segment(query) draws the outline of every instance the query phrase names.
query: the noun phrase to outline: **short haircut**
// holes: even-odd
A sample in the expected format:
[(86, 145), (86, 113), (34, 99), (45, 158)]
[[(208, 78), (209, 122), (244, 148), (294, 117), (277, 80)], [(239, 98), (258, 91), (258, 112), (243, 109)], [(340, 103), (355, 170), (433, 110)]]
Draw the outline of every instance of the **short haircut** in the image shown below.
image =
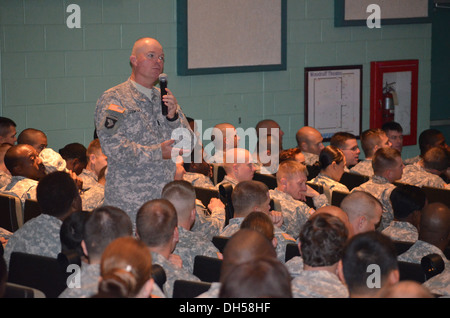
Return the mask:
[(253, 211), (246, 216), (240, 225), (240, 229), (246, 229), (244, 228), (255, 230), (261, 233), (271, 241), (274, 237), (274, 226), (272, 220), (266, 213), (257, 211)]
[(372, 165), (374, 173), (378, 175), (383, 173), (386, 169), (390, 169), (394, 167), (397, 163), (397, 158), (401, 158), (401, 154), (400, 153), (397, 149), (391, 148), (379, 148), (375, 153), (372, 159)]
[(375, 196), (368, 192), (362, 191), (353, 191), (346, 196), (342, 201), (340, 205), (341, 209), (346, 212), (351, 223), (355, 218), (364, 215), (373, 218), (374, 216), (374, 212), (377, 206), (382, 210), (382, 206), (379, 200)]
[(413, 185), (405, 184), (398, 184), (392, 191), (390, 196), (390, 200), (392, 205), (394, 217), (399, 220), (405, 219), (415, 211), (421, 211), (424, 207), (427, 201), (427, 198), (424, 190), (419, 187)]
[(0, 136), (1, 136), (5, 137), (10, 127), (16, 127), (16, 123), (12, 120), (9, 118), (0, 116)]
[(313, 267), (330, 266), (338, 262), (342, 256), (344, 247), (348, 237), (348, 230), (344, 223), (337, 217), (333, 216), (328, 213), (324, 212), (325, 213), (313, 214), (303, 226), (299, 236), (301, 254), (305, 265)]
[(131, 236), (133, 232), (133, 228), (131, 220), (127, 213), (117, 207), (109, 206), (104, 206), (94, 209), (91, 213), (91, 215), (85, 224), (84, 233), (84, 239), (89, 259), (98, 259), (98, 261), (107, 245), (117, 238), (125, 236)]
[(43, 131), (33, 128), (26, 128), (28, 129), (24, 129), (19, 135), (17, 139), (17, 144), (27, 144), (32, 145), (35, 143), (34, 136), (36, 136), (38, 134), (42, 135), (46, 137), (46, 135)]
[(308, 171), (305, 165), (302, 164), (294, 160), (287, 160), (280, 163), (279, 166), (278, 170), (276, 174), (277, 182), (278, 182), (283, 178), (289, 179), (294, 176), (300, 173), (304, 174), (306, 176), (308, 175)]
[(161, 198), (170, 201), (175, 208), (179, 217), (182, 215), (185, 216), (192, 211), (195, 207), (196, 194), (194, 186), (191, 183), (184, 180), (176, 180), (166, 184), (162, 191)]
[(219, 298), (292, 298), (291, 283), (291, 277), (286, 267), (280, 261), (271, 258), (261, 257), (245, 263), (236, 265), (230, 269), (229, 273), (222, 282), (219, 294)]
[(367, 281), (373, 271), (368, 271), (369, 266), (374, 264), (379, 265), (381, 277), (381, 287), (385, 284), (388, 274), (393, 270), (398, 269), (397, 256), (397, 252), (391, 239), (385, 235), (377, 231), (371, 231), (358, 234), (352, 237), (346, 245), (342, 259), (344, 278), (350, 294), (371, 292), (375, 293), (380, 290), (376, 288), (369, 288)]
[(143, 206), (138, 210), (136, 218), (136, 231), (140, 239), (149, 247), (156, 247), (161, 246), (169, 242), (172, 237), (174, 230), (177, 226), (177, 215), (175, 207), (167, 199), (154, 199), (143, 204)]
[(87, 158), (86, 153), (87, 149), (82, 144), (78, 143), (70, 143), (63, 147), (63, 148), (59, 149), (59, 153), (63, 159), (67, 160), (68, 159), (79, 159), (80, 163), (86, 164), (87, 162)]
[(60, 230), (60, 238), (62, 250), (63, 253), (68, 252), (76, 252), (77, 255), (81, 256), (84, 254), (81, 245), (83, 239), (84, 231), (85, 224), (87, 220), (91, 215), (91, 212), (81, 211), (76, 211), (63, 220)]
[(373, 156), (374, 148), (375, 146), (380, 144), (381, 142), (381, 136), (386, 134), (383, 130), (379, 129), (370, 129), (363, 131), (361, 135), (361, 146), (364, 152), (366, 157), (370, 157)]
[(252, 208), (256, 205), (260, 205), (267, 201), (268, 197), (268, 193), (269, 189), (265, 184), (259, 181), (251, 180), (238, 183), (234, 188), (231, 197), (235, 215), (238, 216), (245, 216), (252, 212)]
[(302, 151), (297, 147), (293, 148), (286, 149), (281, 151), (279, 157), (279, 162), (281, 163), (282, 161), (289, 160), (295, 160), (295, 156), (300, 153), (302, 153)]
[(433, 146), (440, 137), (443, 136), (442, 132), (436, 129), (427, 129), (422, 132), (419, 136), (419, 146), (421, 154), (422, 155), (432, 146)]
[(89, 162), (89, 156), (92, 154), (97, 154), (100, 152), (102, 152), (100, 141), (97, 137), (96, 139), (92, 140), (88, 146), (86, 150), (87, 159)]
[(401, 125), (397, 122), (393, 121), (389, 122), (387, 122), (382, 125), (381, 129), (386, 133), (390, 131), (395, 131), (401, 133), (403, 133), (403, 129)]
[(42, 209), (43, 213), (56, 217), (62, 217), (69, 211), (74, 201), (79, 195), (77, 187), (73, 179), (67, 172), (57, 171), (44, 176), (39, 182), (36, 190), (37, 200)]
[(422, 157), (423, 161), (424, 167), (428, 169), (432, 169), (436, 170), (440, 172), (445, 171), (448, 167), (449, 160), (449, 156), (448, 152), (444, 149), (440, 147), (432, 147), (425, 152)]
[(321, 169), (325, 169), (334, 162), (336, 162), (336, 164), (340, 164), (345, 158), (345, 157), (341, 150), (338, 148), (334, 146), (329, 145), (322, 149), (319, 156), (319, 161), (320, 167)]
[(354, 134), (347, 132), (337, 132), (331, 137), (330, 141), (330, 145), (341, 149), (342, 148), (344, 147), (346, 141), (349, 140), (357, 139), (357, 138)]

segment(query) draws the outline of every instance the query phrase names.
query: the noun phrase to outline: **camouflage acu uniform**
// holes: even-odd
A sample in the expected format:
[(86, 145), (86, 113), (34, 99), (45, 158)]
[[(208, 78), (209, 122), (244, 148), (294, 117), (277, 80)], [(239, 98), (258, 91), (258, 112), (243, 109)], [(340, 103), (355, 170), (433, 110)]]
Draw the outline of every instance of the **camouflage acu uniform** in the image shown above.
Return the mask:
[(421, 240), (417, 240), (407, 251), (398, 256), (398, 261), (400, 261), (412, 263), (416, 263), (420, 264), (423, 257), (430, 254), (437, 254), (441, 256), (445, 264), (446, 269), (450, 266), (449, 262), (442, 251), (437, 247), (431, 244)]
[(152, 263), (160, 265), (164, 269), (166, 276), (166, 281), (163, 286), (163, 291), (165, 296), (172, 299), (173, 291), (173, 285), (176, 280), (200, 281), (200, 279), (182, 268), (177, 268), (170, 263), (170, 261), (165, 258), (160, 254), (155, 252), (151, 252), (152, 258)]
[(392, 240), (397, 241), (409, 242), (413, 243), (417, 241), (418, 237), (418, 231), (415, 226), (408, 222), (392, 221), (387, 228), (382, 231), (382, 233), (390, 237)]
[(216, 185), (216, 189), (219, 189), (219, 186), (223, 184), (227, 184), (227, 183), (231, 184), (233, 188), (239, 183), (237, 180), (232, 178), (227, 175), (225, 175), (224, 179)]
[(356, 174), (368, 176), (370, 177), (374, 175), (372, 164), (372, 159), (364, 159), (350, 169), (350, 173), (354, 173)]
[(78, 176), (78, 177), (83, 183), (82, 187), (84, 191), (85, 190), (86, 190), (97, 184), (98, 184), (98, 177), (94, 171), (83, 169), (83, 170)]
[(295, 239), (299, 237), (300, 230), (303, 225), (315, 211), (302, 201), (296, 200), (288, 194), (278, 190), (277, 188), (273, 190), (269, 190), (269, 194), (271, 199), (278, 200), (281, 206), (281, 212), (283, 216), (283, 224), (281, 228), (282, 230), (290, 235)]
[(431, 173), (427, 171), (418, 163), (408, 165), (404, 167), (402, 177), (399, 182), (413, 185), (419, 187), (425, 186), (437, 188), (445, 188), (447, 185), (441, 177), (437, 175)]
[(39, 159), (40, 157), (45, 168), (47, 174), (57, 171), (62, 171), (66, 172), (68, 171), (66, 167), (66, 162), (59, 153), (50, 148), (44, 148), (39, 154)]
[(290, 274), (293, 278), (300, 276), (300, 274), (303, 270), (303, 266), (304, 266), (303, 260), (301, 256), (295, 256), (286, 262), (285, 264)]
[(306, 152), (302, 152), (305, 158), (305, 165), (309, 166), (313, 165), (319, 160), (319, 156), (316, 154)]
[(337, 190), (338, 191), (345, 192), (349, 192), (349, 190), (346, 186), (339, 182), (327, 176), (322, 173), (318, 173), (320, 174), (310, 181), (311, 183), (320, 185), (328, 187), (331, 191)]
[(348, 298), (349, 294), (346, 286), (341, 282), (336, 274), (322, 270), (304, 270), (299, 273), (299, 275), (292, 280), (292, 292), (294, 298)]
[(4, 187), (10, 183), (11, 181), (12, 176), (6, 172), (0, 171), (0, 188)]
[(85, 211), (91, 211), (96, 208), (102, 206), (104, 201), (104, 185), (98, 183), (92, 186), (81, 194), (82, 204), (82, 209)]
[[(161, 114), (161, 99), (159, 90), (153, 87), (151, 99), (146, 95), (138, 90), (133, 82), (129, 80), (106, 91), (98, 100), (95, 115), (96, 126), (103, 152), (108, 158), (108, 173), (106, 177), (105, 194), (105, 205), (111, 205), (122, 209), (128, 213), (134, 223), (138, 209), (146, 202), (160, 197), (162, 189), (168, 182), (173, 181), (176, 169), (176, 163), (171, 159), (163, 159), (160, 144), (164, 141), (173, 139), (172, 133), (177, 128), (185, 128), (184, 132), (188, 132), (193, 141), (193, 134), (185, 117), (178, 106), (178, 118), (172, 122)], [(177, 139), (174, 146), (180, 147)]]
[(446, 297), (450, 296), (450, 268), (446, 268), (443, 272), (431, 278), (422, 284), (425, 287), (433, 294)]
[(390, 199), (391, 192), (396, 187), (385, 178), (380, 176), (373, 175), (370, 180), (353, 189), (352, 188), (352, 192), (357, 191), (363, 191), (367, 192), (371, 194), (379, 200), (382, 206), (383, 211), (382, 216), (380, 227), (379, 229), (382, 230), (389, 226), (390, 223), (393, 219), (393, 211)]
[(179, 240), (173, 253), (179, 255), (183, 262), (183, 266), (188, 272), (193, 273), (194, 261), (195, 256), (200, 255), (216, 258), (218, 258), (220, 252), (209, 239), (201, 234), (202, 233), (189, 231), (182, 227), (178, 225), (179, 235)]
[(61, 251), (60, 234), (60, 230), (62, 223), (60, 219), (46, 214), (42, 214), (25, 223), (22, 227), (18, 229), (8, 241), (5, 248), (4, 257), (7, 264), (9, 264), (10, 256), (12, 252), (21, 252), (56, 258)]
[(211, 179), (208, 177), (200, 173), (197, 173), (187, 172), (183, 177), (184, 180), (189, 182), (195, 187), (208, 188), (212, 189), (216, 189)]
[(209, 290), (203, 293), (196, 297), (197, 298), (218, 298), (219, 296), (220, 291), (221, 287), (222, 286), (220, 282), (212, 282), (210, 287)]
[(404, 159), (404, 164), (407, 165), (415, 164), (416, 163), (423, 159), (422, 158), (419, 154), (418, 156), (406, 159), (405, 161)]
[(208, 240), (212, 240), (213, 236), (217, 236), (222, 232), (225, 222), (225, 209), (217, 208), (212, 211), (209, 216), (206, 212), (206, 207), (197, 198), (196, 203), (196, 218), (193, 226), (190, 231), (202, 233)]
[(0, 189), (0, 192), (17, 196), (21, 201), (23, 207), (26, 199), (37, 200), (36, 194), (36, 190), (38, 183), (38, 181), (20, 176), (13, 176), (10, 183), (4, 187)]

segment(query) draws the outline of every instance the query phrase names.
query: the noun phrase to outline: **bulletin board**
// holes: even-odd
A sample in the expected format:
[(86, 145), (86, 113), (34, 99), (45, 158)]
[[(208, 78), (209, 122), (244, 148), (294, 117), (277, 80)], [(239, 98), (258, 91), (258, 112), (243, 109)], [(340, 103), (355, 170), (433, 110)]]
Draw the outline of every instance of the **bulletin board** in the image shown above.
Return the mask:
[(336, 132), (348, 132), (353, 134), (359, 138), (361, 131), (362, 107), (362, 65), (353, 65), (351, 66), (313, 67), (305, 68), (305, 125), (313, 127), (320, 131), (325, 141), (329, 141)]
[(372, 13), (367, 11), (368, 6), (372, 4), (376, 4), (380, 7), (381, 13), (381, 25), (390, 24), (421, 23), (431, 23), (430, 13), (432, 9), (432, 1), (426, 0), (335, 0), (335, 26), (349, 26), (366, 25), (368, 16)]
[(286, 70), (287, 4), (287, 0), (177, 0), (177, 57), (178, 75), (190, 75), (224, 73), (260, 71)]

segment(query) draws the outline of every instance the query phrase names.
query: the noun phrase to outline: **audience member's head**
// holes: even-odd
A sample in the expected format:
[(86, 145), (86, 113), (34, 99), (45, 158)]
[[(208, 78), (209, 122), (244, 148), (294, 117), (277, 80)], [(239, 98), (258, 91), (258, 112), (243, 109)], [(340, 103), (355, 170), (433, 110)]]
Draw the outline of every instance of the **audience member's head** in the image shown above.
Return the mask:
[(254, 160), (252, 156), (248, 150), (241, 148), (234, 148), (227, 151), (224, 156), (224, 168), (227, 176), (240, 182), (250, 180), (252, 180), (255, 172)]
[(446, 143), (445, 137), (442, 132), (436, 129), (427, 129), (422, 132), (419, 136), (419, 145), (421, 156), (423, 156), (428, 149), (434, 147), (440, 147), (444, 149), (448, 149), (449, 147)]
[(107, 157), (102, 151), (102, 150), (99, 139), (94, 139), (89, 145), (86, 152), (88, 162), (86, 166), (88, 170), (93, 171), (98, 176), (99, 173), (102, 168), (107, 165)]
[(0, 117), (0, 144), (5, 143), (9, 143), (7, 144), (13, 145), (16, 143), (17, 139), (16, 134), (17, 134), (16, 129), (16, 123), (12, 120), (9, 118), (4, 117)]
[(178, 241), (178, 223), (176, 210), (172, 203), (165, 199), (154, 199), (143, 204), (141, 208), (138, 211), (136, 218), (136, 234), (148, 247), (151, 251), (156, 251), (163, 255), (172, 253), (175, 248)]
[(364, 152), (366, 159), (372, 158), (377, 150), (381, 148), (390, 148), (391, 144), (386, 134), (383, 130), (379, 129), (369, 129), (362, 132), (360, 139), (361, 139), (361, 146)]
[(319, 161), (321, 172), (336, 181), (340, 181), (341, 178), (345, 170), (344, 169), (346, 165), (346, 159), (342, 151), (338, 148), (330, 145), (325, 147), (320, 153), (319, 157)]
[(211, 134), (211, 138), (217, 153), (217, 151), (221, 151), (225, 152), (229, 149), (236, 148), (238, 147), (239, 137), (237, 134), (236, 128), (230, 123), (221, 123), (214, 126)]
[(351, 133), (345, 132), (336, 132), (330, 140), (330, 145), (338, 148), (342, 151), (346, 159), (346, 163), (347, 167), (355, 166), (359, 161), (359, 155), (361, 151), (359, 149), (356, 136)]
[(133, 228), (131, 220), (127, 213), (118, 208), (110, 206), (103, 206), (93, 210), (89, 218), (85, 221), (83, 240), (82, 244), (83, 250), (88, 257), (90, 264), (99, 264), (104, 250), (112, 241), (120, 237), (129, 236), (133, 235)]
[(48, 143), (46, 134), (42, 131), (37, 129), (31, 128), (27, 128), (22, 131), (19, 135), (17, 139), (17, 144), (27, 144), (32, 146), (36, 150), (38, 154), (44, 149), (47, 147)]
[(426, 205), (422, 212), (420, 220), (419, 231), (419, 238), (417, 239), (424, 241), (437, 247), (444, 251), (448, 245), (450, 241), (450, 210), (448, 206), (442, 203), (437, 202), (433, 202)]
[(152, 257), (144, 243), (132, 237), (122, 237), (116, 239), (107, 246), (101, 258), (100, 271), (100, 280), (96, 297), (103, 298), (149, 298), (153, 288), (152, 269)]
[(383, 211), (380, 201), (371, 194), (363, 191), (354, 191), (347, 195), (342, 201), (340, 205), (341, 209), (348, 215), (351, 226), (352, 226), (354, 235), (370, 231), (375, 231), (379, 224), (380, 224)]
[(3, 173), (11, 174), (4, 162), (4, 158), (6, 153), (8, 149), (12, 147), (12, 145), (8, 143), (3, 143), (1, 144), (0, 145), (0, 172), (5, 172)]
[(240, 229), (230, 237), (223, 251), (223, 259), (220, 277), (221, 280), (225, 278), (234, 265), (245, 263), (260, 257), (267, 257), (277, 259), (277, 254), (272, 244), (264, 235), (257, 231), (249, 229)]
[(392, 144), (392, 148), (397, 149), (400, 153), (402, 152), (403, 144), (403, 129), (402, 127), (399, 123), (392, 121), (391, 122), (387, 122), (383, 124), (381, 129), (386, 133), (386, 135), (391, 143)]
[(284, 150), (283, 149), (280, 153), (280, 159), (279, 157), (280, 164), (282, 161), (289, 160), (294, 160), (306, 165), (305, 157), (299, 148), (295, 147), (296, 148), (291, 148)]
[(292, 196), (295, 199), (301, 199), (307, 189), (306, 184), (308, 172), (306, 166), (296, 161), (292, 160), (286, 160), (281, 163), (278, 170), (276, 175), (277, 181), (277, 189)]
[(195, 189), (192, 184), (186, 181), (182, 180), (175, 180), (165, 185), (162, 191), (161, 198), (169, 201), (175, 208), (177, 215), (178, 221), (178, 225), (183, 227), (188, 230), (190, 230), (195, 221), (196, 213), (196, 194)]
[(245, 217), (240, 226), (240, 229), (250, 229), (255, 230), (263, 234), (268, 240), (272, 242), (275, 249), (277, 245), (277, 239), (274, 234), (274, 225), (269, 215), (263, 212), (255, 211), (250, 213)]
[(57, 171), (47, 175), (40, 180), (36, 189), (37, 200), (44, 213), (57, 218), (63, 221), (67, 217), (74, 212), (83, 210), (80, 196), (74, 180), (68, 173)]
[(373, 170), (375, 175), (384, 177), (391, 183), (401, 179), (402, 178), (404, 165), (402, 160), (401, 155), (396, 149), (392, 148), (379, 148), (375, 153), (372, 160), (372, 164)]
[(431, 147), (424, 153), (422, 157), (423, 165), (424, 169), (430, 173), (437, 175), (441, 175), (443, 173), (448, 169), (449, 165), (449, 156), (447, 150), (440, 147)]
[(61, 252), (67, 255), (76, 254), (81, 260), (85, 257), (83, 249), (81, 243), (83, 241), (84, 229), (86, 221), (90, 217), (91, 213), (84, 211), (76, 211), (68, 216), (63, 222), (61, 226), (60, 230)]
[(12, 176), (23, 176), (23, 177), (35, 180), (39, 180), (45, 176), (45, 167), (38, 155), (35, 149), (29, 145), (21, 144), (10, 147), (5, 153), (4, 162), (6, 167), (10, 172)]
[(339, 218), (346, 227), (348, 231), (348, 238), (351, 238), (354, 234), (354, 232), (352, 224), (350, 223), (348, 214), (339, 207), (331, 205), (327, 205), (322, 207), (321, 207), (314, 212), (315, 213), (310, 216), (316, 215), (322, 213), (326, 213), (336, 217)]
[(270, 198), (268, 192), (268, 187), (263, 183), (259, 181), (252, 180), (248, 181), (244, 181), (237, 184), (233, 190), (231, 198), (234, 210), (234, 217), (246, 217), (250, 212), (257, 211), (269, 213), (270, 209)]
[(258, 122), (255, 128), (256, 130), (257, 138), (259, 139), (263, 136), (275, 136), (278, 141), (279, 149), (282, 150), (283, 148), (283, 137), (284, 133), (281, 128), (279, 124), (275, 121), (271, 119), (266, 119), (259, 122)]
[(66, 162), (66, 168), (74, 172), (78, 175), (86, 168), (87, 164), (87, 157), (86, 153), (87, 149), (82, 144), (78, 143), (70, 143), (63, 147), (64, 148), (59, 149), (59, 153)]
[(296, 134), (297, 146), (304, 152), (310, 153), (314, 154), (319, 155), (321, 150), (324, 148), (323, 142), (323, 138), (320, 132), (316, 129), (308, 126), (304, 126), (298, 130)]
[(266, 257), (261, 257), (251, 261), (233, 266), (230, 270), (228, 275), (223, 279), (219, 293), (219, 298), (292, 298), (291, 283), (291, 277), (286, 267), (278, 260)]
[(299, 236), (299, 244), (305, 270), (311, 270), (319, 268), (328, 268), (331, 270), (337, 270), (338, 263), (342, 256), (344, 247), (348, 237), (348, 231), (344, 223), (337, 217), (327, 213), (319, 213), (311, 216), (301, 229)]
[(416, 281), (404, 280), (394, 284), (386, 287), (380, 292), (379, 297), (382, 298), (435, 298), (426, 287)]
[(371, 231), (358, 234), (351, 238), (345, 248), (342, 260), (342, 266), (341, 277), (346, 283), (351, 298), (363, 297), (364, 298), (377, 297), (382, 288), (395, 284), (399, 281), (399, 274), (397, 258), (397, 252), (391, 239), (377, 231)]
[(412, 223), (416, 228), (418, 228), (421, 216), (421, 212), (427, 203), (427, 198), (424, 190), (419, 187), (411, 185), (405, 184), (398, 184), (392, 191), (390, 197), (391, 204), (393, 209), (394, 220)]

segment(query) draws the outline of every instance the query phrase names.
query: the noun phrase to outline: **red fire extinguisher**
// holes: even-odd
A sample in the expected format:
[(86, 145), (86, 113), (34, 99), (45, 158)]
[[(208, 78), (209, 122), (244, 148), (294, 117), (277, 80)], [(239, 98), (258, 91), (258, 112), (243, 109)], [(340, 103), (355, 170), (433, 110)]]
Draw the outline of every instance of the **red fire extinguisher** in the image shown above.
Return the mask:
[(394, 107), (397, 103), (395, 102), (396, 98), (396, 93), (392, 85), (396, 83), (395, 82), (393, 83), (386, 83), (386, 84), (383, 89), (382, 112), (382, 123), (385, 124), (383, 123), (394, 121), (395, 114), (395, 110)]

